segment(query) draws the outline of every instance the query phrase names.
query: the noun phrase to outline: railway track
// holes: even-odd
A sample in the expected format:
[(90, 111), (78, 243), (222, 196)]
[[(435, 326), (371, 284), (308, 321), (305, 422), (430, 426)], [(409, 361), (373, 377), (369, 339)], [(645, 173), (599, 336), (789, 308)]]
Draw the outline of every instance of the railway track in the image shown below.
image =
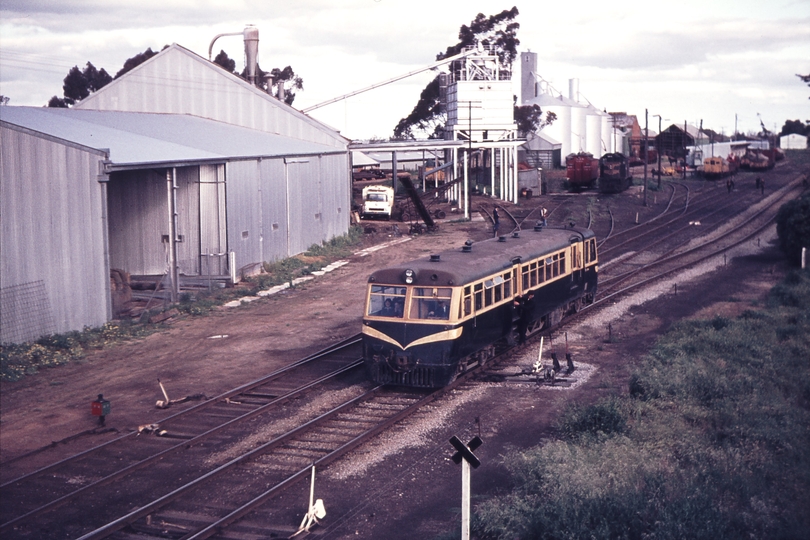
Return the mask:
[[(104, 483), (94, 482), (75, 495), (81, 497), (73, 505), (48, 503), (4, 525), (4, 538), (70, 537), (85, 540), (105, 538), (182, 538), (188, 540), (221, 536), (230, 526), (239, 529), (237, 535), (257, 534), (262, 537), (288, 537), (296, 531), (287, 524), (270, 526), (264, 521), (255, 524), (249, 517), (256, 509), (267, 505), (269, 501), (286, 489), (308, 478), (313, 467), (321, 469), (459, 385), (475, 373), (469, 370), (449, 386), (435, 391), (376, 387), (366, 388), (334, 403), (305, 421), (295, 418), (288, 429), (278, 432), (261, 428), (249, 434), (243, 430), (234, 440), (189, 440), (182, 442), (184, 464), (164, 462), (165, 456), (159, 456), (159, 465), (153, 467), (149, 478), (140, 477), (113, 490), (104, 490)], [(39, 472), (5, 485), (16, 486), (17, 492), (40, 489), (38, 482), (22, 482), (39, 477), (44, 473)], [(167, 470), (181, 468), (184, 476), (173, 482), (166, 479)], [(70, 474), (77, 474), (78, 463), (74, 458), (70, 466)], [(335, 396), (350, 392), (344, 388), (335, 390)], [(99, 509), (90, 516), (89, 509)], [(351, 388), (371, 385), (366, 383)]]
[[(600, 291), (596, 302), (605, 301), (614, 297), (618, 294), (633, 290), (654, 280), (660, 279), (677, 271), (693, 266), (710, 258), (723, 255), (731, 249), (753, 239), (773, 223), (776, 208), (797, 195), (802, 189), (796, 181), (792, 186), (787, 186), (760, 208), (747, 212), (739, 222), (732, 224), (724, 231), (720, 231), (702, 238), (696, 242), (691, 239), (683, 239), (656, 254), (643, 264), (628, 268), (626, 262), (628, 258), (623, 259), (620, 264), (625, 268), (611, 267), (611, 271), (606, 278), (600, 281)], [(623, 284), (632, 279), (632, 284), (619, 288)], [(660, 241), (653, 241), (650, 245), (658, 245)]]
[[(309, 477), (312, 467), (324, 467), (434, 399), (443, 392), (429, 393), (405, 389), (396, 390), (377, 386), (340, 403), (314, 418), (241, 453), (229, 461), (120, 517), (81, 536), (80, 540), (104, 538), (131, 538), (134, 533), (140, 538), (182, 538), (187, 540), (209, 538), (219, 534), (295, 483)], [(286, 537), (295, 531), (288, 526), (268, 527), (265, 523), (257, 531), (264, 537)], [(243, 532), (252, 526), (244, 523), (239, 526)]]
[[(3, 483), (4, 500), (13, 502), (1, 510), (3, 538), (37, 538), (59, 536), (89, 538), (206, 538), (223, 535), (227, 527), (237, 527), (246, 538), (252, 533), (282, 537), (294, 532), (288, 525), (269, 530), (265, 521), (251, 521), (252, 512), (295, 483), (308, 478), (312, 467), (322, 468), (479, 372), (475, 367), (460, 377), (453, 385), (435, 393), (368, 388), (302, 422), (297, 416), (293, 426), (254, 438), (243, 427), (230, 434), (227, 429), (257, 422), (269, 411), (359, 368), (358, 352), (349, 352), (351, 346), (358, 347), (359, 335), (343, 344), (322, 352), (320, 367), (315, 368), (318, 353), (275, 373), (165, 418), (147, 434), (130, 433), (89, 451)], [(643, 266), (648, 275), (634, 271), (633, 284), (616, 289), (631, 277), (617, 271), (614, 291), (600, 290), (598, 301), (581, 314), (619, 295), (718, 253), (755, 235), (770, 223), (768, 211), (795, 192), (786, 190), (742, 223), (735, 239), (727, 232), (700, 246), (685, 249), (684, 242)], [(666, 210), (650, 221), (658, 221), (657, 230), (672, 228), (676, 218), (664, 219), (674, 205), (681, 209), (680, 219), (690, 206), (689, 191), (685, 189), (683, 205), (674, 204), (675, 187)], [(602, 252), (626, 250), (649, 237), (649, 233), (628, 238), (633, 227), (621, 232), (625, 240)], [(708, 199), (690, 209), (703, 208), (719, 212), (716, 201)], [(223, 448), (236, 448), (248, 441), (250, 448), (223, 456)], [(517, 217), (507, 213), (518, 229), (532, 214)], [(180, 478), (168, 479), (173, 468), (184, 469)], [(307, 376), (290, 372), (302, 369), (311, 370)], [(211, 458), (214, 448), (219, 459)], [(563, 206), (560, 201), (551, 213)], [(163, 438), (155, 435), (165, 430)]]
[[(4, 503), (0, 512), (0, 533), (6, 538), (42, 538), (51, 536), (40, 532), (59, 530), (71, 522), (71, 515), (79, 522), (78, 529), (92, 525), (94, 519), (114, 514), (122, 506), (130, 507), (135, 500), (181, 482), (174, 472), (208, 467), (205, 463), (193, 464), (189, 457), (190, 449), (227, 446), (241, 439), (251, 420), (275, 411), (291, 400), (304, 396), (339, 379), (361, 371), (361, 347), (359, 334), (263, 377), (171, 415), (159, 422), (128, 433), (115, 439), (4, 482), (1, 487)], [(80, 509), (95, 497), (102, 509), (90, 516)], [(125, 496), (120, 495), (122, 486), (126, 486)], [(14, 463), (20, 468), (25, 463)]]

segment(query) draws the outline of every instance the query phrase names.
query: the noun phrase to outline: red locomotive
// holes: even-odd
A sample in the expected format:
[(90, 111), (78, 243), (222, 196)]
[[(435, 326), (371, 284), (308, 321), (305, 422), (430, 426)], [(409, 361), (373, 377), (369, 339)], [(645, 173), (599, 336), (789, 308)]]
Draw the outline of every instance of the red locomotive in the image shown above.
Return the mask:
[(595, 158), (591, 153), (582, 152), (575, 154), (570, 154), (566, 158), (567, 179), (570, 185), (574, 190), (578, 190), (592, 188), (599, 176), (599, 160)]

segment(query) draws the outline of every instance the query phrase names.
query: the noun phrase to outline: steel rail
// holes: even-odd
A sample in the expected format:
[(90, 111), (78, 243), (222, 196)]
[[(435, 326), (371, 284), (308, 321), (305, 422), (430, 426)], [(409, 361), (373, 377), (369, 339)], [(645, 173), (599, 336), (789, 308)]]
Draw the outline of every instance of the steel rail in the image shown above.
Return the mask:
[[(672, 190), (667, 206), (657, 215), (642, 223), (638, 223), (621, 231), (616, 232), (612, 238), (614, 239), (620, 236), (636, 230), (639, 228), (654, 222), (660, 218), (668, 212), (674, 200), (676, 190), (671, 183), (669, 185)], [(608, 240), (607, 236), (603, 241), (597, 245), (600, 247)], [(615, 247), (605, 248), (606, 252), (614, 248)]]
[[(629, 243), (659, 231), (686, 217), (683, 212), (670, 220), (660, 224), (655, 228), (644, 231), (637, 235), (627, 239), (620, 243), (605, 249), (602, 254), (608, 253)], [(731, 201), (727, 204), (719, 207), (714, 207), (713, 211), (707, 214), (701, 214), (702, 219), (710, 217), (731, 207), (739, 203), (739, 201)], [(689, 215), (693, 216), (702, 210), (702, 208), (694, 208)], [(670, 233), (662, 238), (665, 239), (674, 235), (674, 233)], [(676, 231), (680, 231), (688, 227), (688, 225)], [(714, 201), (708, 201), (709, 204)]]
[[(619, 262), (624, 263), (644, 253), (649, 249), (677, 235), (683, 231), (691, 227), (691, 225), (686, 225), (672, 231), (668, 234), (662, 236), (658, 236), (654, 241), (645, 245), (643, 250), (637, 251), (624, 258)], [(693, 240), (691, 238), (685, 240), (673, 248), (665, 252), (665, 255), (671, 253)], [(703, 216), (702, 219), (710, 217), (726, 209), (728, 205)], [(617, 276), (613, 276), (602, 282), (603, 286), (610, 283), (625, 274), (620, 274)], [(618, 247), (623, 245), (630, 241), (640, 238), (645, 235), (641, 235), (613, 247)], [(627, 274), (633, 274), (636, 270), (631, 270)], [(665, 225), (671, 224), (674, 220), (669, 222)], [(745, 225), (745, 222), (739, 226)]]
[[(335, 344), (329, 346), (289, 365), (272, 372), (260, 378), (242, 385), (198, 404), (163, 418), (154, 423), (161, 424), (207, 407), (224, 400), (272, 381), (292, 370), (327, 355), (360, 342), (361, 334), (359, 333)], [(47, 472), (93, 453), (110, 445), (120, 442), (125, 439), (138, 435), (137, 431), (131, 432), (58, 461), (4, 483), (0, 487), (2, 489), (19, 482)], [(44, 451), (52, 447), (49, 445), (36, 452)], [(30, 453), (25, 456), (29, 457), (34, 453)], [(0, 525), (1, 532), (4, 525)]]
[(451, 388), (455, 388), (455, 384), (437, 390), (410, 405), (344, 444), (335, 450), (313, 462), (312, 466), (305, 467), (283, 481), (227, 515), (216, 522), (195, 533), (182, 537), (181, 540), (200, 540), (208, 538), (255, 509), (274, 495), (304, 478), (311, 471), (311, 467), (321, 467), (326, 466), (372, 438), (396, 423), (406, 418), (422, 407), (448, 392)]
[[(708, 240), (685, 251), (674, 253), (677, 247), (669, 251), (660, 258), (647, 264), (640, 268), (611, 279), (610, 283), (619, 283), (641, 272), (701, 250), (726, 239), (735, 233), (739, 233), (741, 229), (763, 215), (796, 191), (799, 187), (790, 185), (779, 196), (763, 208), (750, 216), (733, 229), (719, 237)], [(704, 256), (652, 277), (639, 282), (645, 284), (653, 280), (683, 269), (687, 268), (726, 251), (741, 244), (762, 231), (773, 223), (775, 215), (756, 228), (753, 232), (745, 235), (742, 239), (717, 249)], [(590, 305), (592, 306), (616, 295), (636, 287), (635, 283), (634, 285), (603, 297)]]
[(286, 401), (326, 381), (362, 366), (363, 360), (359, 359), (346, 366), (325, 375), (307, 384), (280, 396), (267, 403), (193, 437), (132, 464), (92, 483), (86, 485), (25, 514), (11, 520), (0, 526), (1, 531), (58, 507), (94, 489), (101, 487), (124, 477), (190, 445), (200, 442), (226, 428), (244, 421), (263, 413), (282, 402)]

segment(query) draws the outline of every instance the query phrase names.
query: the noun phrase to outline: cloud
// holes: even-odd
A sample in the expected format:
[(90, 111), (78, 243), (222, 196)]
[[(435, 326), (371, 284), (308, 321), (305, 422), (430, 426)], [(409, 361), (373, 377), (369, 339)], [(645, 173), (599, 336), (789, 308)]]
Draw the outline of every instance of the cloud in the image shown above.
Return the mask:
[(640, 69), (663, 70), (703, 63), (719, 55), (756, 51), (764, 53), (775, 53), (803, 42), (810, 45), (810, 18), (769, 21), (739, 20), (709, 21), (696, 22), (684, 27), (657, 31), (644, 30), (624, 35), (620, 34), (605, 42), (583, 40), (559, 45), (548, 51), (545, 56), (562, 57), (572, 64), (577, 65), (619, 69)]

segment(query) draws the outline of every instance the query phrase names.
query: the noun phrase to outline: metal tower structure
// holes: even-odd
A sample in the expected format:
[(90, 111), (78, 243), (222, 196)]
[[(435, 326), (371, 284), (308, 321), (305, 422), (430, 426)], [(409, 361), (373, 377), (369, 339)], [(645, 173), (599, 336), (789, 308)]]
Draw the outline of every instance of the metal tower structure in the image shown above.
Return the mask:
[(464, 182), (456, 186), (456, 199), (463, 202), (465, 217), (469, 219), (470, 165), (474, 161), (483, 167), (488, 162), (490, 174), (490, 193), (506, 201), (517, 203), (518, 196), (517, 147), (526, 141), (517, 139), (517, 127), (514, 121), (514, 108), (511, 77), (511, 71), (503, 68), (497, 55), (491, 48), (480, 46), (464, 50), (467, 55), (451, 64), (451, 70), (447, 78), (446, 99), (447, 121), (445, 128), (445, 139), (467, 142), (466, 148), (452, 148), (452, 162), (459, 164), (456, 173), (464, 176)]

